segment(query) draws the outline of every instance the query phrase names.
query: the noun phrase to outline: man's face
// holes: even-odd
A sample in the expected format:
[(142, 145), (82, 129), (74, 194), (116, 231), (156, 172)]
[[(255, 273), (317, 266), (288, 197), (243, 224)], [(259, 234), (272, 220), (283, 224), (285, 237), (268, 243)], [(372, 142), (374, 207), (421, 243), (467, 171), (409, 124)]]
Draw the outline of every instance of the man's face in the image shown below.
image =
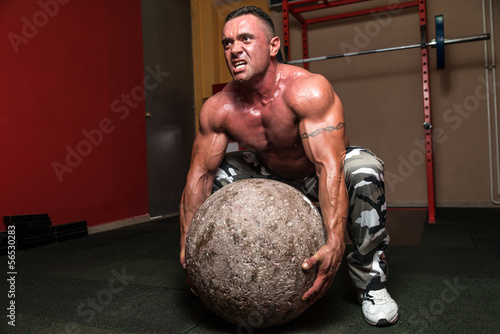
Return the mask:
[(225, 57), (228, 68), (232, 76), (235, 81), (247, 81), (265, 71), (270, 63), (270, 54), (271, 50), (270, 43), (265, 24), (257, 17), (249, 14), (238, 17), (227, 22), (224, 27), (222, 34), (222, 42), (224, 49)]

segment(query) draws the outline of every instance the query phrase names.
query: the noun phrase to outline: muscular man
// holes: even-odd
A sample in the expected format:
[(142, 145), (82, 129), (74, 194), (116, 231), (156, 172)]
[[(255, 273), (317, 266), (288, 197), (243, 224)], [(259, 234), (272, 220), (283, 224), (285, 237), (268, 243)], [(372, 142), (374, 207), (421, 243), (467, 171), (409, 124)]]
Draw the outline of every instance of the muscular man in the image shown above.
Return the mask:
[[(358, 289), (365, 321), (373, 325), (387, 325), (397, 322), (398, 307), (385, 288), (387, 268), (383, 252), (390, 240), (384, 228), (386, 209), (383, 179), (383, 163), (368, 150), (357, 147), (348, 147), (342, 103), (324, 76), (311, 73), (302, 68), (278, 63), (276, 57), (280, 48), (280, 41), (275, 32), (270, 16), (259, 8), (251, 6), (238, 9), (228, 15), (222, 34), (222, 44), (227, 65), (233, 79), (223, 90), (206, 101), (200, 113), (200, 126), (193, 145), (192, 160), (181, 202), (180, 212), (181, 230), (181, 245), (180, 262), (185, 267), (184, 250), (187, 231), (197, 209), (212, 192), (229, 183), (242, 178), (259, 177), (276, 179), (296, 187), (313, 200), (319, 202), (328, 241), (310, 258), (304, 261), (302, 268), (307, 271), (317, 266), (318, 274), (313, 286), (303, 295), (303, 299), (313, 302), (324, 295), (331, 283), (341, 263), (345, 248), (344, 235), (346, 227), (357, 250), (347, 256), (348, 269), (353, 282)], [(248, 151), (225, 154), (230, 139), (242, 144)]]

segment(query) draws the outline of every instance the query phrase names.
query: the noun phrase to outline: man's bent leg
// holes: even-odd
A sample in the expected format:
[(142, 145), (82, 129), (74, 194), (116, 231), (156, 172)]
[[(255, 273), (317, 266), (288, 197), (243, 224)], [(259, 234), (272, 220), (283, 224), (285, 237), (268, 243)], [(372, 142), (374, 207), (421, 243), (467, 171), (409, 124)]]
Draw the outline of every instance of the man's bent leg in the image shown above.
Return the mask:
[(258, 178), (275, 179), (271, 172), (262, 164), (257, 159), (254, 153), (246, 151), (239, 151), (235, 152), (231, 152), (226, 154), (216, 173), (212, 193), (231, 183), (240, 180), (251, 178)]
[(355, 147), (348, 147), (344, 166), (350, 203), (347, 227), (350, 237), (356, 248), (354, 252), (350, 253), (347, 257), (347, 262), (350, 275), (354, 285), (363, 292), (363, 311), (366, 321), (373, 325), (385, 325), (395, 323), (399, 314), (397, 306), (385, 289), (387, 278), (387, 263), (384, 256), (384, 252), (390, 239), (385, 227), (386, 214), (387, 210), (384, 187), (384, 167), (383, 162), (367, 149)]
[(389, 237), (385, 229), (386, 211), (387, 210), (384, 189), (383, 162), (367, 149), (354, 147), (350, 147), (347, 151), (344, 167), (346, 175), (346, 181), (350, 203), (347, 227), (349, 235), (356, 248), (347, 258), (350, 276), (355, 286), (364, 290), (377, 290), (385, 287), (387, 276), (387, 264), (382, 255), (389, 242)]

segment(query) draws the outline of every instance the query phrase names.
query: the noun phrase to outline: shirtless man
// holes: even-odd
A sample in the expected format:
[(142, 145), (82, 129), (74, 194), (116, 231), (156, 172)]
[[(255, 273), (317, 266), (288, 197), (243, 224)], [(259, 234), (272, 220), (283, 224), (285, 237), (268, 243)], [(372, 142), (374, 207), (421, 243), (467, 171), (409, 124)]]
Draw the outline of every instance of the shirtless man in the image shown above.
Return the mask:
[[(212, 192), (233, 181), (248, 177), (262, 177), (275, 179), (291, 184), (319, 203), (328, 241), (314, 255), (302, 264), (304, 271), (318, 267), (317, 277), (312, 287), (303, 295), (303, 299), (314, 302), (327, 291), (341, 263), (345, 249), (344, 234), (346, 228), (357, 250), (347, 256), (348, 267), (353, 283), (357, 288), (365, 320), (373, 326), (394, 324), (398, 318), (398, 306), (386, 291), (387, 267), (383, 251), (390, 240), (384, 228), (386, 209), (383, 182), (383, 163), (368, 150), (357, 147), (348, 147), (342, 103), (324, 76), (311, 73), (302, 68), (278, 63), (276, 57), (280, 48), (280, 41), (274, 32), (274, 27), (269, 15), (257, 7), (250, 6), (241, 8), (229, 14), (222, 32), (222, 41), (227, 65), (233, 79), (223, 90), (206, 101), (200, 113), (200, 126), (193, 145), (192, 160), (180, 206), (181, 236), (180, 263), (185, 268), (185, 243), (187, 231), (197, 209)], [(248, 151), (225, 154), (230, 139), (242, 144)]]

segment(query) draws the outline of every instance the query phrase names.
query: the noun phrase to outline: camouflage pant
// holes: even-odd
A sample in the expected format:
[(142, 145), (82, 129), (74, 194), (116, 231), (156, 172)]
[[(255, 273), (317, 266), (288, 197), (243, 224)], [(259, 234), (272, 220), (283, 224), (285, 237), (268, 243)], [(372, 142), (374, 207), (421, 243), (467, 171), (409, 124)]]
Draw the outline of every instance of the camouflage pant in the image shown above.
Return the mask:
[[(385, 229), (386, 205), (384, 187), (384, 167), (383, 162), (367, 149), (359, 147), (347, 147), (344, 167), (350, 205), (347, 226), (348, 233), (355, 247), (355, 251), (347, 255), (346, 259), (350, 275), (354, 285), (359, 288), (369, 290), (377, 290), (385, 287), (387, 279), (387, 264), (382, 254), (389, 242), (389, 237)], [(213, 192), (230, 183), (238, 180), (250, 178), (266, 178), (280, 181), (289, 184), (303, 193), (314, 202), (318, 202), (318, 181), (316, 175), (302, 179), (290, 179), (282, 178), (272, 173), (253, 153), (245, 151), (227, 153), (219, 168), (214, 181)]]

